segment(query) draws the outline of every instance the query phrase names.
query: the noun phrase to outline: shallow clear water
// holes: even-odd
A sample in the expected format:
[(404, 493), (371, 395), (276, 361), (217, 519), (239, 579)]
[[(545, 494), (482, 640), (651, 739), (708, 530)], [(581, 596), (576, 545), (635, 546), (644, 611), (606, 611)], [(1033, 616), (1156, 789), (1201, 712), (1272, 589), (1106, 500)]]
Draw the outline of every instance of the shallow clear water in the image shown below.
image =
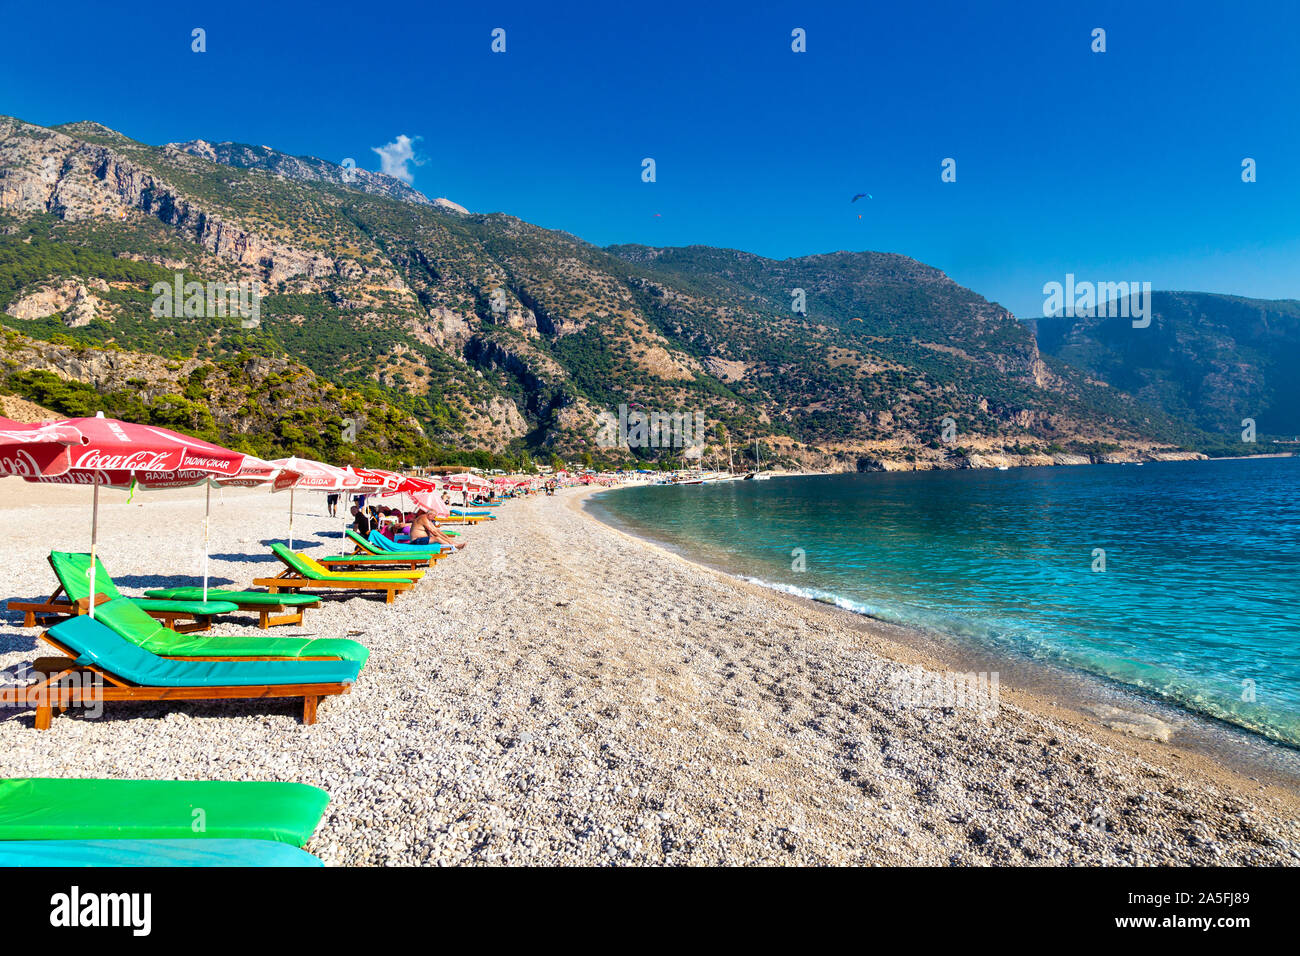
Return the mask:
[(830, 476), (687, 486), (653, 486), (615, 490), (592, 501), (616, 523), (758, 580), (880, 618), (932, 629), (985, 649), (1006, 651), (1090, 672), (1294, 745), (1300, 745), (1300, 458), (1203, 462)]

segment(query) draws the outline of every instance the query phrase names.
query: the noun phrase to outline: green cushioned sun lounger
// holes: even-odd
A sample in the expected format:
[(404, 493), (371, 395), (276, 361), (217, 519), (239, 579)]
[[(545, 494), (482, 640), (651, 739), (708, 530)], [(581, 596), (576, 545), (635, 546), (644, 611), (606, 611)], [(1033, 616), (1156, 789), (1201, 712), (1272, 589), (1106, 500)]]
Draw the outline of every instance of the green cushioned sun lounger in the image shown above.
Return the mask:
[(49, 636), (76, 654), (76, 662), (84, 666), (95, 666), (126, 681), (148, 687), (231, 687), (285, 684), (351, 684), (361, 669), (361, 663), (353, 660), (277, 660), (219, 661), (177, 660), (161, 657), (127, 640), (98, 620), (82, 616), (60, 622), (48, 631)]
[(129, 601), (142, 611), (163, 611), (200, 616), (207, 616), (232, 613), (239, 610), (238, 605), (228, 601), (212, 600), (205, 602), (200, 599), (191, 600), (138, 598), (119, 598)]
[[(377, 536), (388, 544), (383, 544), (363, 538), (354, 531), (349, 530), (345, 533), (358, 547), (368, 554), (376, 556), (385, 556), (401, 550), (407, 553), (426, 554), (434, 557), (447, 552), (448, 546), (440, 544), (436, 547), (404, 545), (389, 539), (380, 532), (376, 531), (371, 532), (372, 537)], [(452, 535), (456, 534), (442, 529), (442, 533)]]
[(20, 778), (0, 780), (0, 840), (117, 840), (183, 839), (193, 841), (216, 839), (267, 840), (302, 847), (313, 834), (329, 802), (329, 795), (321, 788), (297, 783), (241, 781)]
[(407, 543), (394, 541), (382, 533), (376, 530), (371, 530), (369, 544), (379, 550), (394, 554), (442, 554), (446, 550), (450, 550), (451, 546), (441, 545), (414, 545)]
[(324, 865), (317, 857), (297, 847), (269, 840), (223, 839), (181, 839), (138, 840), (134, 839), (84, 840), (20, 840), (0, 842), (0, 867), (307, 867), (320, 867)]
[(286, 658), (336, 657), (364, 664), (371, 653), (364, 645), (349, 639), (280, 638), (240, 636), (184, 636), (164, 627), (129, 601), (119, 599), (96, 607), (96, 619), (120, 636), (146, 650), (162, 657), (263, 657)]
[(314, 557), (314, 560), (323, 565), (342, 564), (351, 565), (361, 568), (389, 565), (396, 563), (410, 564), (414, 561), (424, 561), (430, 558), (440, 557), (439, 553), (403, 552), (395, 552), (385, 555), (344, 555), (321, 557)]
[[(125, 598), (118, 590), (97, 556), (95, 586), (97, 592), (111, 599), (124, 599), (132, 601), (145, 611), (164, 611), (201, 616), (238, 611), (237, 605), (225, 600), (209, 600), (204, 602), (201, 595), (194, 600)], [(90, 562), (90, 554), (62, 552), (51, 552), (49, 560), (66, 593), (72, 601), (78, 601), (89, 597), (90, 582), (88, 573)]]
[(176, 659), (159, 656), (129, 641), (97, 619), (84, 615), (64, 620), (41, 635), (41, 639), (59, 650), (63, 656), (37, 658), (31, 665), (30, 681), (0, 685), (0, 707), (16, 707), (35, 710), (34, 725), (37, 730), (49, 730), (54, 715), (70, 708), (90, 708), (92, 716), (99, 716), (101, 706), (108, 701), (168, 701), (250, 699), (301, 699), (303, 724), (315, 724), (320, 700), (324, 697), (349, 693), (363, 662), (339, 659), (260, 659), (256, 657), (212, 660), (199, 658)]
[[(215, 598), (235, 604), (241, 608), (247, 609), (262, 606), (307, 607), (321, 604), (319, 596), (296, 594), (273, 594), (263, 591), (239, 591), (209, 588), (207, 593), (210, 599)], [(147, 597), (187, 601), (192, 600), (201, 600), (203, 588), (194, 586), (184, 586), (146, 590)]]
[(382, 575), (351, 579), (345, 572), (331, 573), (321, 571), (314, 568), (298, 554), (278, 542), (272, 542), (271, 550), (295, 573), (301, 577), (314, 581), (329, 582), (340, 579), (392, 584), (411, 584), (411, 578), (395, 576), (387, 577)]
[[(90, 595), (90, 555), (82, 553), (53, 551), (47, 558), (61, 586), (47, 601), (35, 603), (9, 602), (9, 609), (25, 612), (24, 626), (37, 626), (37, 615), (70, 615), (78, 613), (78, 602), (83, 602), (80, 610), (84, 611)], [(195, 600), (125, 598), (134, 602), (143, 610), (182, 632), (208, 629), (212, 615), (231, 613), (238, 610), (237, 604), (219, 599), (201, 600), (201, 595)], [(114, 600), (123, 598), (101, 562), (96, 558), (95, 591), (104, 599)], [(190, 625), (179, 625), (178, 620), (183, 618), (195, 621)]]

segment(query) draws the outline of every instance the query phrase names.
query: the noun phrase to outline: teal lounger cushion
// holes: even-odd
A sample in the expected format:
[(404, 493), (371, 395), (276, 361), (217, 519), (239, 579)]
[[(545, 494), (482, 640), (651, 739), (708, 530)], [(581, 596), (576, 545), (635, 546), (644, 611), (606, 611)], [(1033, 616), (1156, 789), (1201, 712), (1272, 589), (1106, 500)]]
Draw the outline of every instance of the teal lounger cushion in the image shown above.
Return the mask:
[(24, 840), (0, 842), (0, 867), (320, 867), (324, 865), (317, 857), (295, 846), (268, 840), (238, 839), (159, 839), (155, 840), (110, 839), (106, 840)]
[(231, 839), (270, 840), (301, 847), (312, 836), (329, 802), (328, 792), (306, 784), (264, 781), (211, 781), (51, 778), (0, 779), (0, 840)]
[[(209, 598), (229, 602), (246, 609), (262, 606), (304, 607), (321, 604), (319, 596), (284, 593), (273, 594), (263, 591), (243, 591), (209, 588), (207, 592)], [(148, 590), (144, 593), (151, 598), (187, 601), (201, 601), (204, 589), (196, 586), (183, 586)]]
[(336, 683), (353, 683), (362, 665), (356, 661), (325, 661), (303, 660), (271, 661), (204, 661), (172, 660), (158, 656), (128, 641), (103, 624), (87, 616), (80, 616), (63, 621), (50, 629), (48, 635), (77, 654), (77, 664), (97, 666), (120, 678), (143, 686), (158, 687), (204, 687)]
[(376, 530), (372, 530), (369, 539), (369, 543), (376, 548), (393, 553), (432, 554), (438, 554), (451, 547), (440, 543), (427, 545), (412, 545), (408, 543), (395, 542), (382, 533)]

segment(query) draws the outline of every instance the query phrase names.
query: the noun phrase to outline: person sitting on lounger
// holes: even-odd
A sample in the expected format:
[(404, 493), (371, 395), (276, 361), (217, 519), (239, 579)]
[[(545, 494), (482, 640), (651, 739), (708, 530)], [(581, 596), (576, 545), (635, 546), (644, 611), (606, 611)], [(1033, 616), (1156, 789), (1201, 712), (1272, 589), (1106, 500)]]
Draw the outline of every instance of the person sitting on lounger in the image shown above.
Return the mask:
[(361, 506), (354, 504), (351, 510), (354, 520), (354, 529), (360, 536), (367, 537), (372, 529), (372, 524), (369, 518), (365, 513)]
[(433, 520), (433, 515), (427, 511), (417, 516), (412, 524), (410, 534), (410, 545), (429, 545), (436, 542), (462, 548), (466, 542), (462, 539), (457, 541), (439, 530)]

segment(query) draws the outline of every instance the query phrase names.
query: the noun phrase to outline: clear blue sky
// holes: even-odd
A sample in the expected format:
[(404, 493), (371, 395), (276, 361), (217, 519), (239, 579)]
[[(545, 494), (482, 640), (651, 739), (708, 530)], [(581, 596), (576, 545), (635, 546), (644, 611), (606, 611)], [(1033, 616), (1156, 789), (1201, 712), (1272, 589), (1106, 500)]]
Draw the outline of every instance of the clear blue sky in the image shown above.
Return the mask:
[[(4, 1), (5, 55), (0, 60), (0, 111), (43, 125), (92, 118), (142, 141), (235, 140), (379, 169), (378, 148), (402, 134), (419, 138), (412, 184), (431, 196), (446, 196), (476, 211), (503, 211), (601, 243), (720, 244), (779, 258), (842, 249), (892, 251), (916, 257), (1024, 316), (1041, 312), (1043, 283), (1065, 275), (1275, 298), (1300, 298), (1300, 2), (1128, 2), (724, 3), (531, 3), (377, 5), (358, 2), (85, 3)], [(1241, 183), (1244, 157), (1258, 160), (1258, 183)], [(190, 52), (193, 27), (206, 29), (208, 53)], [(944, 157), (957, 159), (957, 183), (939, 181)], [(1094, 27), (1107, 30), (1107, 53), (1089, 50)], [(658, 182), (641, 182), (642, 158), (656, 159)], [(794, 27), (806, 29), (808, 53), (790, 51)], [(506, 54), (489, 51), (494, 27), (506, 29)]]

